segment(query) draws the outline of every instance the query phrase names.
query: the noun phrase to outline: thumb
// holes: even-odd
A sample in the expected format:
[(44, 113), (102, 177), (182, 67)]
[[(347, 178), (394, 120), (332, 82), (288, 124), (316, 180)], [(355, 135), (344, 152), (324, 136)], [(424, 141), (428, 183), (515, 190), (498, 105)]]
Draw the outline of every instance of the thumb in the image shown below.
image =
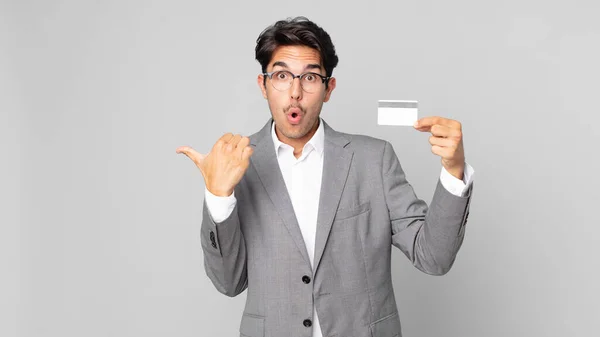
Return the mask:
[(200, 153), (196, 151), (192, 148), (188, 146), (181, 146), (176, 149), (176, 153), (180, 154), (180, 152), (184, 154), (194, 162), (198, 168), (202, 170), (204, 162), (206, 155)]

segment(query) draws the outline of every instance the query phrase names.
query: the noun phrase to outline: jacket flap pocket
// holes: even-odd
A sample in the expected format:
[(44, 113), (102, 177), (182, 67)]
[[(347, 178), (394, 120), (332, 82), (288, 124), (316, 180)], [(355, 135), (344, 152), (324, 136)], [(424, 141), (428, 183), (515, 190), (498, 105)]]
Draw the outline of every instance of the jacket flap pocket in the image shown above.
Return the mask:
[(348, 208), (338, 208), (338, 209), (335, 215), (335, 221), (350, 218), (358, 215), (370, 210), (370, 202), (368, 201), (360, 205)]
[(394, 312), (393, 314), (386, 316), (379, 320), (371, 324), (371, 331), (372, 337), (388, 337), (401, 336), (401, 330), (399, 317), (398, 312)]
[(241, 322), (239, 331), (242, 334), (249, 337), (264, 337), (264, 317), (256, 315), (248, 314), (244, 313)]

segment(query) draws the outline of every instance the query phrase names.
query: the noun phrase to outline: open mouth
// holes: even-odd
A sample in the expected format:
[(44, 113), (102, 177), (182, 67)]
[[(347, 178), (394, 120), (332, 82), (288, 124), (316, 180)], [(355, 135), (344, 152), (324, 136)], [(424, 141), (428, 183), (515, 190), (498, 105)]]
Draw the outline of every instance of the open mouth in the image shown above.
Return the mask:
[(287, 115), (287, 117), (289, 123), (295, 125), (295, 124), (299, 124), (303, 116), (296, 112), (293, 112)]

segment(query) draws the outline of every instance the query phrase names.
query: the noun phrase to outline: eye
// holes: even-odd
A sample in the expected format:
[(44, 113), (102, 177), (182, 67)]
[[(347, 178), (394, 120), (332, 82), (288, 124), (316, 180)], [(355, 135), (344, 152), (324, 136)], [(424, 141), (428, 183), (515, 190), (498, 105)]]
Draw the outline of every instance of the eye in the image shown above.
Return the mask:
[(311, 73), (307, 73), (306, 75), (305, 73), (304, 80), (308, 82), (313, 82), (315, 81), (317, 76), (316, 75)]
[(287, 79), (288, 77), (288, 76), (287, 72), (283, 71), (279, 71), (275, 73), (275, 75), (276, 79), (283, 80)]

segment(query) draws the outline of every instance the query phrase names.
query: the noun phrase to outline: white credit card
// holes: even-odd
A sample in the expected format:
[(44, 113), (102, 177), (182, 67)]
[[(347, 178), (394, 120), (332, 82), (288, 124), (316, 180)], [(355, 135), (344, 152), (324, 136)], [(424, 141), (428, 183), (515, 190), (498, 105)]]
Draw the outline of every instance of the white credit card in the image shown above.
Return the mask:
[(378, 100), (378, 125), (387, 125), (412, 126), (418, 119), (418, 102), (409, 100)]

